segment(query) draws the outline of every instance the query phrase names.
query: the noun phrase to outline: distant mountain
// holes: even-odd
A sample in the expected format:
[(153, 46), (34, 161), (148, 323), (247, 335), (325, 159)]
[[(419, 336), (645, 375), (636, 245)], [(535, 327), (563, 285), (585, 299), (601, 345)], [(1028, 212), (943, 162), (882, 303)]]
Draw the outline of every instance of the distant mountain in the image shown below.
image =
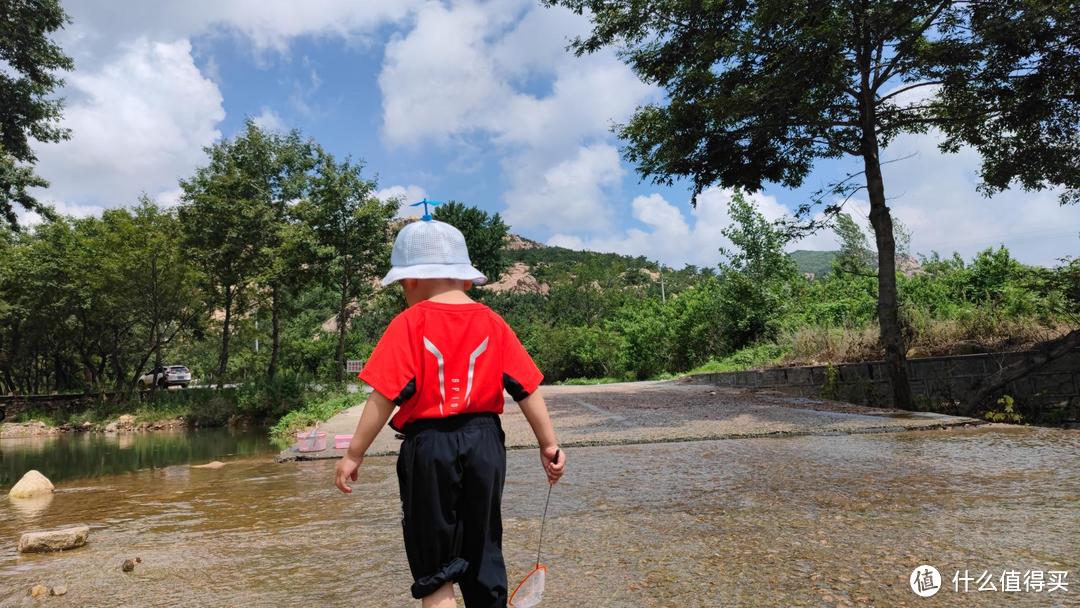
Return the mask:
[[(832, 263), (839, 253), (838, 251), (824, 251), (796, 250), (788, 255), (796, 262), (799, 272), (805, 275), (812, 274), (812, 278), (819, 279), (829, 274), (832, 268)], [(921, 265), (915, 257), (910, 256), (896, 256), (896, 266), (898, 271), (908, 276), (920, 273), (922, 270)]]
[(796, 250), (788, 255), (795, 262), (800, 273), (805, 275), (811, 273), (814, 278), (820, 278), (828, 274), (831, 270), (833, 261), (838, 255), (839, 251), (826, 251)]

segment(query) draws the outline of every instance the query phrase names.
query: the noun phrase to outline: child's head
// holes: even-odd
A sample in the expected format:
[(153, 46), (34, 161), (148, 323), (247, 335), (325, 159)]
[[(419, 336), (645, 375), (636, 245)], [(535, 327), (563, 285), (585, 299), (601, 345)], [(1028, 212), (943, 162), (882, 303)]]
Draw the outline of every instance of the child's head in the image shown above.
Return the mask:
[(391, 256), (392, 268), (382, 280), (384, 286), (401, 280), (409, 304), (425, 298), (424, 294), (449, 288), (459, 288), (466, 291), (473, 284), (481, 285), (487, 278), (472, 265), (464, 237), (458, 229), (451, 225), (431, 219), (424, 219), (409, 224), (402, 228), (395, 241)]

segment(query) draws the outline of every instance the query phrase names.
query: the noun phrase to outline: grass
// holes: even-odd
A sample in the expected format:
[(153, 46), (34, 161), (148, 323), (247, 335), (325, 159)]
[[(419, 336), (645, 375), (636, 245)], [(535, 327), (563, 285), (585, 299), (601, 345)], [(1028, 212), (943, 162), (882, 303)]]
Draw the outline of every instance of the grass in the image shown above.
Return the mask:
[(776, 344), (766, 343), (744, 348), (720, 359), (712, 359), (682, 375), (688, 375), (702, 373), (717, 373), (741, 371), (779, 365), (788, 352), (782, 347)]
[(554, 382), (555, 385), (593, 385), (617, 383), (627, 381), (627, 378), (611, 377), (602, 377), (598, 378), (574, 378), (566, 379)]
[(325, 421), (342, 411), (360, 403), (366, 399), (366, 393), (337, 393), (327, 396), (322, 396), (305, 403), (299, 408), (288, 413), (279, 419), (270, 429), (270, 435), (273, 442), (282, 447), (292, 442), (295, 433), (313, 425), (317, 422)]

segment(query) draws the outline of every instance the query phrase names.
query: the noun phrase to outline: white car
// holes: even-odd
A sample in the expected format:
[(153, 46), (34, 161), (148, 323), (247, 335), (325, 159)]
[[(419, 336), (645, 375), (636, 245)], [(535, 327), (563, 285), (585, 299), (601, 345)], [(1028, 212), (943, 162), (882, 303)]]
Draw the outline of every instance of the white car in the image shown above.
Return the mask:
[(143, 388), (152, 388), (155, 384), (162, 388), (166, 388), (174, 386), (186, 387), (191, 381), (191, 374), (187, 366), (177, 365), (156, 367), (139, 378), (139, 385)]

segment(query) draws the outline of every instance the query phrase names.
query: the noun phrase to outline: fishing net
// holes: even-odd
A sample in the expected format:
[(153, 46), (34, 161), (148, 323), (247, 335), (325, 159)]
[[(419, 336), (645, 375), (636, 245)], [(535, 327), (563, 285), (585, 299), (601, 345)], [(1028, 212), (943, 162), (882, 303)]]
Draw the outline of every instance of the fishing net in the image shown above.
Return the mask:
[[(518, 585), (510, 596), (509, 603), (510, 608), (531, 608), (537, 606), (541, 603), (545, 587), (547, 568), (540, 562), (543, 533), (546, 520), (546, 515), (550, 499), (552, 484), (549, 484), (542, 520), (535, 567)], [(557, 449), (552, 463), (558, 463), (560, 453)]]
[(546, 567), (539, 563), (519, 584), (511, 595), (509, 604), (511, 608), (532, 608), (539, 605), (542, 600), (545, 585), (546, 573)]

